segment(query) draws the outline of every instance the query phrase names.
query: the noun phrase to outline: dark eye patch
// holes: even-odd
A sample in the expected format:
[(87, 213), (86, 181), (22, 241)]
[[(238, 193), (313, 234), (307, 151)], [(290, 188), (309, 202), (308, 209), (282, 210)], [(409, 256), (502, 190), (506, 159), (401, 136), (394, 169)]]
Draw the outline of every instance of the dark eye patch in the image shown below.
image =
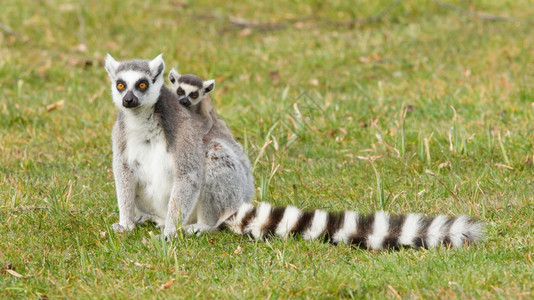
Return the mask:
[(135, 87), (140, 91), (146, 91), (148, 89), (149, 85), (149, 83), (147, 79), (143, 78), (136, 82)]
[(194, 99), (197, 99), (199, 95), (198, 92), (191, 92), (189, 96)]
[(122, 80), (120, 79), (116, 81), (116, 86), (117, 90), (122, 92), (123, 91), (125, 90), (127, 86), (125, 82)]
[(184, 90), (180, 87), (177, 89), (177, 94), (181, 96), (185, 94)]

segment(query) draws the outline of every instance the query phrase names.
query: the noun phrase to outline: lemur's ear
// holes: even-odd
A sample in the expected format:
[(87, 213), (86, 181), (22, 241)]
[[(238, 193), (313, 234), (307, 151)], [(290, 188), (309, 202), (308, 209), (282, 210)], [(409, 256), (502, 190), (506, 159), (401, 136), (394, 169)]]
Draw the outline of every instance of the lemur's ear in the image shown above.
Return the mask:
[(210, 80), (204, 81), (203, 84), (203, 89), (205, 94), (207, 94), (213, 90), (215, 85), (215, 80), (211, 79)]
[(115, 80), (116, 76), (116, 71), (120, 63), (118, 62), (108, 53), (106, 56), (105, 63), (105, 68), (108, 73), (109, 77), (113, 80)]
[(179, 79), (181, 76), (174, 68), (172, 69), (171, 69), (168, 75), (169, 81), (172, 83), (170, 84), (175, 84)]
[(162, 75), (165, 68), (165, 65), (162, 57), (162, 53), (156, 57), (156, 58), (149, 62), (149, 66), (152, 77), (152, 81), (154, 84), (156, 80)]

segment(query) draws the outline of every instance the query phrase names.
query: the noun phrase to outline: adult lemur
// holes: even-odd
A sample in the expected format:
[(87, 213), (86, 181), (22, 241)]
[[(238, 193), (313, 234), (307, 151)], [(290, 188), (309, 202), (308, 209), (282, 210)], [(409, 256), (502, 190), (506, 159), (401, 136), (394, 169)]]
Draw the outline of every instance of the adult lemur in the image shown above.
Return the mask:
[(248, 160), (230, 134), (215, 125), (206, 133), (204, 125), (206, 121), (201, 115), (178, 104), (178, 99), (163, 84), (164, 65), (161, 55), (150, 61), (140, 60), (117, 62), (109, 54), (106, 59), (106, 69), (110, 75), (113, 100), (119, 110), (117, 120), (113, 129), (113, 164), (120, 215), (119, 222), (111, 227), (117, 231), (132, 230), (136, 225), (150, 219), (161, 227), (165, 236), (174, 236), (179, 219), (187, 233), (197, 233), (222, 227), (228, 228), (234, 232), (262, 239), (270, 235), (285, 237), (298, 234), (305, 239), (314, 239), (322, 237), (333, 243), (343, 242), (371, 249), (397, 248), (402, 246), (415, 247), (432, 247), (445, 244), (457, 247), (480, 239), (484, 231), (483, 224), (465, 216), (450, 218), (443, 216), (429, 218), (417, 214), (399, 215), (390, 215), (384, 212), (364, 215), (349, 211), (334, 214), (319, 210), (304, 212), (292, 206), (272, 208), (268, 203), (261, 203), (257, 208), (250, 204), (253, 192), (253, 187)]
[(148, 220), (154, 221), (166, 237), (174, 235), (179, 220), (187, 232), (200, 232), (213, 229), (237, 211), (243, 203), (249, 203), (253, 195), (253, 184), (247, 175), (251, 173), (247, 158), (232, 137), (224, 134), (211, 134), (203, 131), (204, 118), (180, 105), (173, 94), (164, 86), (163, 72), (165, 67), (161, 55), (150, 61), (142, 60), (118, 62), (108, 55), (106, 59), (105, 67), (111, 80), (111, 88), (113, 101), (118, 109), (118, 116), (112, 132), (113, 152), (113, 165), (119, 209), (119, 223), (111, 225), (115, 231), (132, 230), (135, 226)]

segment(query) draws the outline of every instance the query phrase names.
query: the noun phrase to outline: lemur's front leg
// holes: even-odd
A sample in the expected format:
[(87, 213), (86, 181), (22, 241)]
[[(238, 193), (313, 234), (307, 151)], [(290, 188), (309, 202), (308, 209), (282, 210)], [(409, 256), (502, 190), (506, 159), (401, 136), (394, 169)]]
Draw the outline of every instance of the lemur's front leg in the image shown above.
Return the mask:
[[(187, 225), (190, 221), (194, 212), (199, 199), (201, 188), (203, 181), (203, 176), (204, 168), (202, 158), (202, 153), (201, 149), (187, 149), (192, 151), (188, 153), (186, 151), (175, 156), (175, 164), (177, 167), (177, 173), (175, 177), (168, 206), (168, 210), (163, 233), (166, 238), (174, 236), (180, 219), (182, 227)], [(196, 148), (194, 146), (190, 148)]]
[(116, 223), (111, 226), (114, 231), (119, 232), (129, 231), (135, 228), (134, 216), (135, 206), (135, 190), (137, 182), (133, 173), (128, 167), (126, 163), (119, 154), (114, 151), (113, 164), (113, 169), (115, 180), (119, 210), (119, 223)]
[(184, 175), (183, 175), (176, 179), (172, 189), (171, 198), (169, 203), (167, 216), (163, 233), (166, 238), (174, 236), (181, 219), (181, 226), (184, 226), (188, 224), (198, 202), (202, 178), (200, 172), (193, 171)]

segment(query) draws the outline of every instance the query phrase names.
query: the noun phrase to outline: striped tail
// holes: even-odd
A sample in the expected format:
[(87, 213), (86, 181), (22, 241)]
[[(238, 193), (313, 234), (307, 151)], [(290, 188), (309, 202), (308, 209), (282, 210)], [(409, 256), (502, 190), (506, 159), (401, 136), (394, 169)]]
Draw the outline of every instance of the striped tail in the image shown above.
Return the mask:
[(430, 248), (443, 245), (447, 246), (458, 247), (478, 241), (483, 237), (485, 230), (484, 224), (476, 221), (467, 216), (462, 216), (451, 218), (442, 215), (435, 217), (426, 217), (418, 214), (398, 215), (391, 215), (382, 211), (366, 215), (359, 214), (353, 211), (347, 211), (339, 213), (329, 213), (321, 210), (303, 211), (293, 206), (281, 207), (272, 207), (269, 203), (262, 202), (256, 207), (248, 203), (242, 205), (238, 211), (221, 225), (240, 235), (248, 235), (256, 239), (263, 239), (267, 237), (276, 235), (283, 238), (293, 235), (299, 235), (306, 240), (323, 238), (324, 240), (335, 244), (344, 243), (374, 250), (389, 249), (396, 249), (401, 247)]

